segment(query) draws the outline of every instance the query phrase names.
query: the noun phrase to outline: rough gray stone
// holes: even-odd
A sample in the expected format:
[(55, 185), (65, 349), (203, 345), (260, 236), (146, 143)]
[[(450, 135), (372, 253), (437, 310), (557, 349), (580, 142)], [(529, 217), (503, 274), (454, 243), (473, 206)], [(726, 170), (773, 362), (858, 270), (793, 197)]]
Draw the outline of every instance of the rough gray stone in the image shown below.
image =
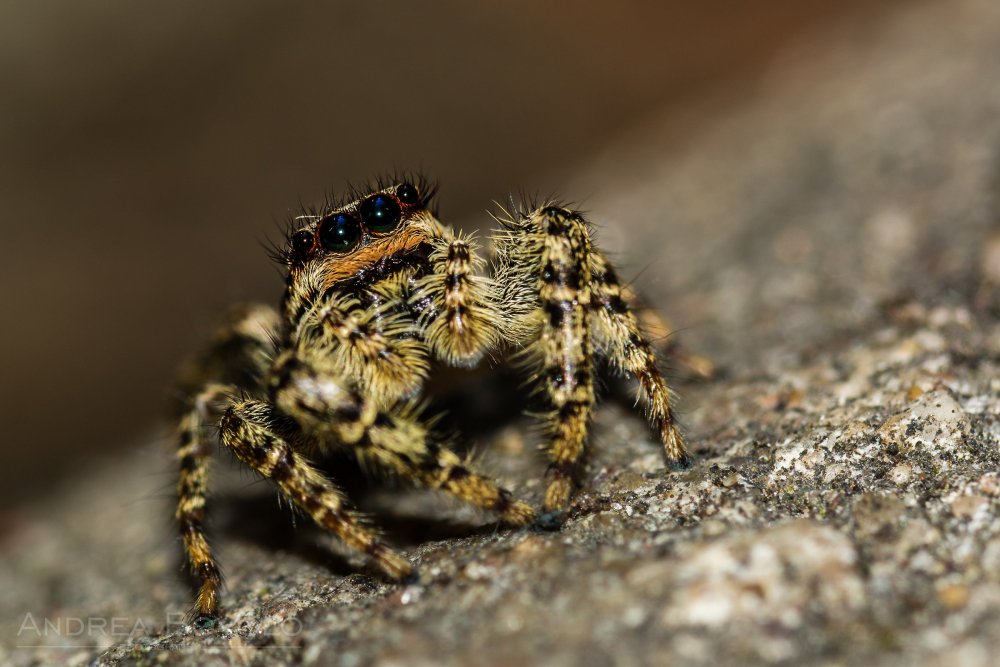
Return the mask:
[[(572, 189), (599, 192), (586, 206), (602, 222), (604, 242), (652, 265), (638, 284), (683, 327), (682, 342), (717, 359), (722, 376), (710, 382), (682, 382), (683, 418), (697, 461), (689, 471), (667, 472), (651, 435), (625, 402), (607, 401), (595, 419), (593, 456), (566, 525), (558, 533), (498, 529), (476, 512), (416, 491), (378, 488), (359, 497), (422, 571), (419, 581), (403, 586), (385, 583), (307, 524), (293, 529), (268, 488), (230, 471), (213, 503), (213, 533), (228, 576), (227, 616), (219, 628), (198, 631), (179, 620), (190, 600), (169, 518), (173, 478), (167, 442), (155, 442), (22, 518), (3, 547), (0, 660), (5, 664), (196, 665), (553, 665), (744, 664), (989, 665), (1000, 652), (1000, 352), (997, 172), (1000, 161), (1000, 6), (985, 0), (914, 4), (855, 35), (842, 32), (809, 45), (810, 62), (776, 68), (753, 103), (718, 115), (709, 131), (684, 135), (684, 115), (654, 120), (583, 167)], [(535, 503), (542, 492), (527, 419), (518, 419), (483, 437), (483, 464)], [(28, 612), (34, 622), (102, 619), (118, 627), (44, 633), (23, 626)], [(691, 116), (720, 107), (717, 99), (692, 105)]]

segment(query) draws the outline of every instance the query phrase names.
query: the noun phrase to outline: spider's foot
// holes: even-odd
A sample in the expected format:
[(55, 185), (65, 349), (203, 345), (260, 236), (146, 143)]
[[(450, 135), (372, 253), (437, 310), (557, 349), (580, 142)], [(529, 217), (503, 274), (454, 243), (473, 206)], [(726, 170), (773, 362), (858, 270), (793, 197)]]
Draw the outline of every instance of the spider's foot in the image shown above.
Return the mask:
[(414, 566), (409, 573), (400, 579), (400, 583), (405, 586), (417, 585), (421, 584), (421, 580), (420, 571)]
[(537, 531), (552, 532), (560, 530), (566, 521), (567, 515), (566, 510), (553, 510), (539, 514), (531, 525), (532, 528)]
[(668, 460), (667, 465), (671, 472), (679, 472), (689, 470), (693, 465), (693, 458), (689, 455), (685, 453), (681, 457), (672, 460)]
[(218, 626), (219, 620), (218, 615), (201, 613), (196, 615), (192, 622), (195, 628), (202, 630), (207, 630), (214, 629)]

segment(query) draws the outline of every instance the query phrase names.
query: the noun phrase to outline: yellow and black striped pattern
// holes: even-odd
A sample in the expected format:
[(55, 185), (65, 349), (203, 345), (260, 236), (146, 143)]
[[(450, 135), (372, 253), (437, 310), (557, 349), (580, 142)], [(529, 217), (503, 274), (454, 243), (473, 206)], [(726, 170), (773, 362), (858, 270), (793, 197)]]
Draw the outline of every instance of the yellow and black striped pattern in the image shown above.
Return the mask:
[(683, 465), (688, 460), (682, 435), (676, 424), (669, 389), (657, 365), (656, 356), (625, 298), (625, 294), (610, 264), (592, 242), (589, 227), (578, 213), (554, 205), (507, 216), (501, 220), (505, 228), (496, 234), (496, 282), (500, 285), (506, 338), (520, 345), (551, 408), (546, 418), (549, 435), (549, 482), (543, 503), (547, 511), (566, 509), (570, 499), (572, 475), (584, 453), (589, 418), (594, 402), (594, 359), (599, 356), (610, 359), (617, 368), (634, 376), (670, 462)]
[(179, 465), (179, 477), (177, 489), (178, 499), (175, 515), (180, 527), (184, 547), (192, 573), (200, 584), (196, 604), (198, 614), (210, 616), (217, 612), (221, 580), (221, 574), (204, 532), (204, 523), (209, 482), (209, 465), (212, 443), (205, 437), (213, 415), (217, 418), (220, 408), (224, 405), (234, 388), (226, 385), (209, 384), (195, 397), (190, 411), (182, 417), (179, 430), (179, 446), (176, 453)]
[[(670, 392), (624, 288), (600, 250), (594, 246), (589, 226), (577, 212), (551, 205), (507, 214), (493, 240), (493, 275), (486, 275), (476, 242), (439, 223), (409, 184), (383, 187), (378, 196), (398, 204), (398, 228), (366, 230), (353, 251), (326, 253), (318, 239), (320, 221), (334, 215), (356, 215), (364, 198), (297, 218), (303, 227), (290, 233), (289, 268), (281, 313), (257, 305), (235, 311), (202, 355), (186, 370), (183, 384), (188, 397), (180, 420), (177, 516), (188, 561), (199, 584), (196, 613), (206, 623), (220, 615), (221, 573), (204, 533), (212, 427), (218, 426), (219, 440), (237, 459), (274, 484), (279, 492), (349, 547), (366, 554), (389, 577), (400, 579), (412, 573), (412, 565), (383, 541), (311, 461), (337, 448), (350, 450), (365, 466), (386, 471), (496, 513), (504, 522), (518, 527), (535, 521), (535, 511), (440, 442), (418, 408), (434, 360), (453, 366), (471, 366), (511, 349), (531, 368), (531, 379), (545, 405), (543, 417), (549, 462), (543, 506), (549, 517), (561, 515), (571, 502), (574, 480), (585, 452), (595, 397), (595, 362), (601, 356), (635, 377), (669, 462), (686, 462), (684, 443), (675, 421)], [(291, 235), (303, 240), (295, 251)]]
[(683, 438), (678, 428), (672, 407), (670, 391), (658, 368), (655, 354), (640, 330), (638, 319), (626, 302), (623, 290), (613, 268), (599, 252), (591, 256), (592, 278), (594, 286), (596, 321), (595, 329), (602, 352), (621, 370), (631, 374), (638, 380), (640, 396), (648, 407), (649, 418), (658, 431), (668, 461), (678, 465), (686, 465), (688, 460)]
[(264, 477), (273, 481), (283, 493), (318, 524), (333, 533), (349, 547), (368, 555), (379, 568), (389, 576), (398, 579), (411, 574), (412, 567), (406, 559), (382, 542), (374, 531), (363, 524), (359, 516), (347, 508), (342, 494), (300, 454), (294, 450), (289, 441), (279, 431), (282, 418), (269, 403), (258, 401), (244, 401), (232, 405), (223, 416), (221, 423), (221, 438), (223, 443), (237, 458)]
[(546, 511), (563, 509), (568, 505), (572, 488), (572, 476), (584, 450), (589, 420), (594, 402), (593, 351), (589, 321), (591, 302), (590, 264), (591, 250), (589, 237), (582, 219), (562, 209), (549, 207), (540, 211), (530, 223), (534, 233), (541, 234), (541, 261), (537, 273), (536, 283), (543, 315), (538, 344), (542, 361), (541, 378), (553, 409), (547, 420), (551, 436), (549, 480), (543, 503)]

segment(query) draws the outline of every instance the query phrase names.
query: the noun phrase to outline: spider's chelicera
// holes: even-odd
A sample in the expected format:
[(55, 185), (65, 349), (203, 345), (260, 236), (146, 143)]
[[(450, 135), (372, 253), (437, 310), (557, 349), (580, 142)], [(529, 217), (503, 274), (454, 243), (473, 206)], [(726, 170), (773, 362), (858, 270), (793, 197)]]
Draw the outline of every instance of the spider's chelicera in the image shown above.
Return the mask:
[(368, 555), (380, 570), (396, 580), (410, 575), (413, 567), (361, 521), (340, 492), (310, 461), (335, 448), (347, 448), (364, 462), (490, 510), (511, 526), (535, 521), (536, 512), (436, 440), (417, 408), (433, 360), (455, 366), (474, 366), (488, 353), (517, 350), (545, 405), (549, 463), (543, 509), (548, 517), (557, 516), (569, 505), (575, 468), (583, 453), (593, 404), (595, 363), (600, 357), (638, 380), (639, 391), (671, 464), (688, 460), (653, 349), (641, 331), (633, 293), (622, 286), (580, 214), (555, 205), (506, 213), (492, 239), (495, 259), (488, 277), (474, 241), (442, 224), (430, 211), (428, 187), (404, 182), (372, 190), (353, 201), (297, 217), (281, 256), (289, 273), (280, 312), (265, 306), (244, 307), (234, 313), (196, 364), (180, 430), (178, 455), (180, 466), (177, 512), (187, 557), (200, 586), (195, 607), (199, 622), (208, 623), (219, 614), (220, 571), (203, 531), (213, 426), (218, 425), (220, 441), (236, 458), (273, 483), (292, 503), (348, 546)]

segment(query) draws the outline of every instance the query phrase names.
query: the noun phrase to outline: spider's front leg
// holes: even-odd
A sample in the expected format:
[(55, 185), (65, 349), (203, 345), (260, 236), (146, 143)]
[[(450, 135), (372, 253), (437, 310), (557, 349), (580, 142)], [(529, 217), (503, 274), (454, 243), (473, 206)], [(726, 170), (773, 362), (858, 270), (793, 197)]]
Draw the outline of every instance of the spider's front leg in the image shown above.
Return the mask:
[[(383, 572), (397, 580), (411, 574), (412, 568), (408, 561), (380, 540), (374, 531), (363, 525), (359, 515), (348, 508), (340, 491), (302, 455), (291, 445), (298, 436), (296, 425), (271, 404), (261, 401), (244, 401), (233, 404), (226, 412), (220, 424), (222, 442), (241, 461), (266, 478), (274, 482), (281, 492), (322, 527), (333, 533), (349, 547), (368, 555)], [(364, 425), (358, 421), (361, 417), (347, 402), (336, 407), (341, 421), (334, 427), (346, 432), (364, 433)]]
[(476, 472), (453, 451), (429, 439), (425, 428), (416, 421), (402, 424), (398, 423), (374, 428), (368, 441), (355, 445), (356, 456), (364, 462), (373, 464), (431, 489), (444, 491), (464, 501), (498, 514), (505, 523), (516, 526), (526, 525), (534, 520), (535, 514), (531, 506), (514, 498), (510, 491), (500, 486), (491, 478)]
[(505, 223), (506, 229), (497, 236), (497, 273), (507, 317), (508, 336), (527, 345), (538, 361), (537, 376), (552, 407), (547, 419), (550, 434), (548, 484), (542, 507), (549, 512), (563, 510), (568, 505), (572, 489), (572, 477), (582, 456), (594, 401), (594, 358), (597, 353), (609, 356), (621, 369), (636, 375), (670, 462), (686, 462), (683, 440), (674, 420), (668, 388), (657, 367), (655, 355), (639, 329), (638, 322), (621, 295), (620, 286), (609, 263), (593, 245), (587, 224), (580, 215), (557, 206), (548, 206)]
[(592, 250), (588, 230), (580, 217), (559, 207), (547, 207), (515, 220), (505, 221), (507, 229), (496, 237), (497, 277), (503, 289), (502, 296), (508, 338), (523, 345), (536, 366), (536, 376), (552, 408), (545, 418), (549, 439), (549, 481), (543, 502), (545, 512), (566, 509), (571, 494), (574, 474), (582, 456), (595, 397), (593, 345), (588, 319), (592, 300), (590, 257)]
[(535, 516), (530, 506), (514, 499), (509, 491), (465, 465), (454, 452), (432, 440), (425, 425), (414, 417), (415, 410), (411, 404), (398, 404), (390, 410), (382, 410), (376, 402), (362, 395), (324, 368), (324, 359), (303, 350), (297, 354), (288, 353), (277, 361), (273, 370), (271, 390), (276, 405), (284, 414), (291, 415), (305, 431), (315, 436), (321, 445), (331, 444), (351, 447), (361, 461), (376, 465), (429, 488), (442, 490), (482, 508), (496, 512), (505, 522), (515, 525), (527, 525)]

